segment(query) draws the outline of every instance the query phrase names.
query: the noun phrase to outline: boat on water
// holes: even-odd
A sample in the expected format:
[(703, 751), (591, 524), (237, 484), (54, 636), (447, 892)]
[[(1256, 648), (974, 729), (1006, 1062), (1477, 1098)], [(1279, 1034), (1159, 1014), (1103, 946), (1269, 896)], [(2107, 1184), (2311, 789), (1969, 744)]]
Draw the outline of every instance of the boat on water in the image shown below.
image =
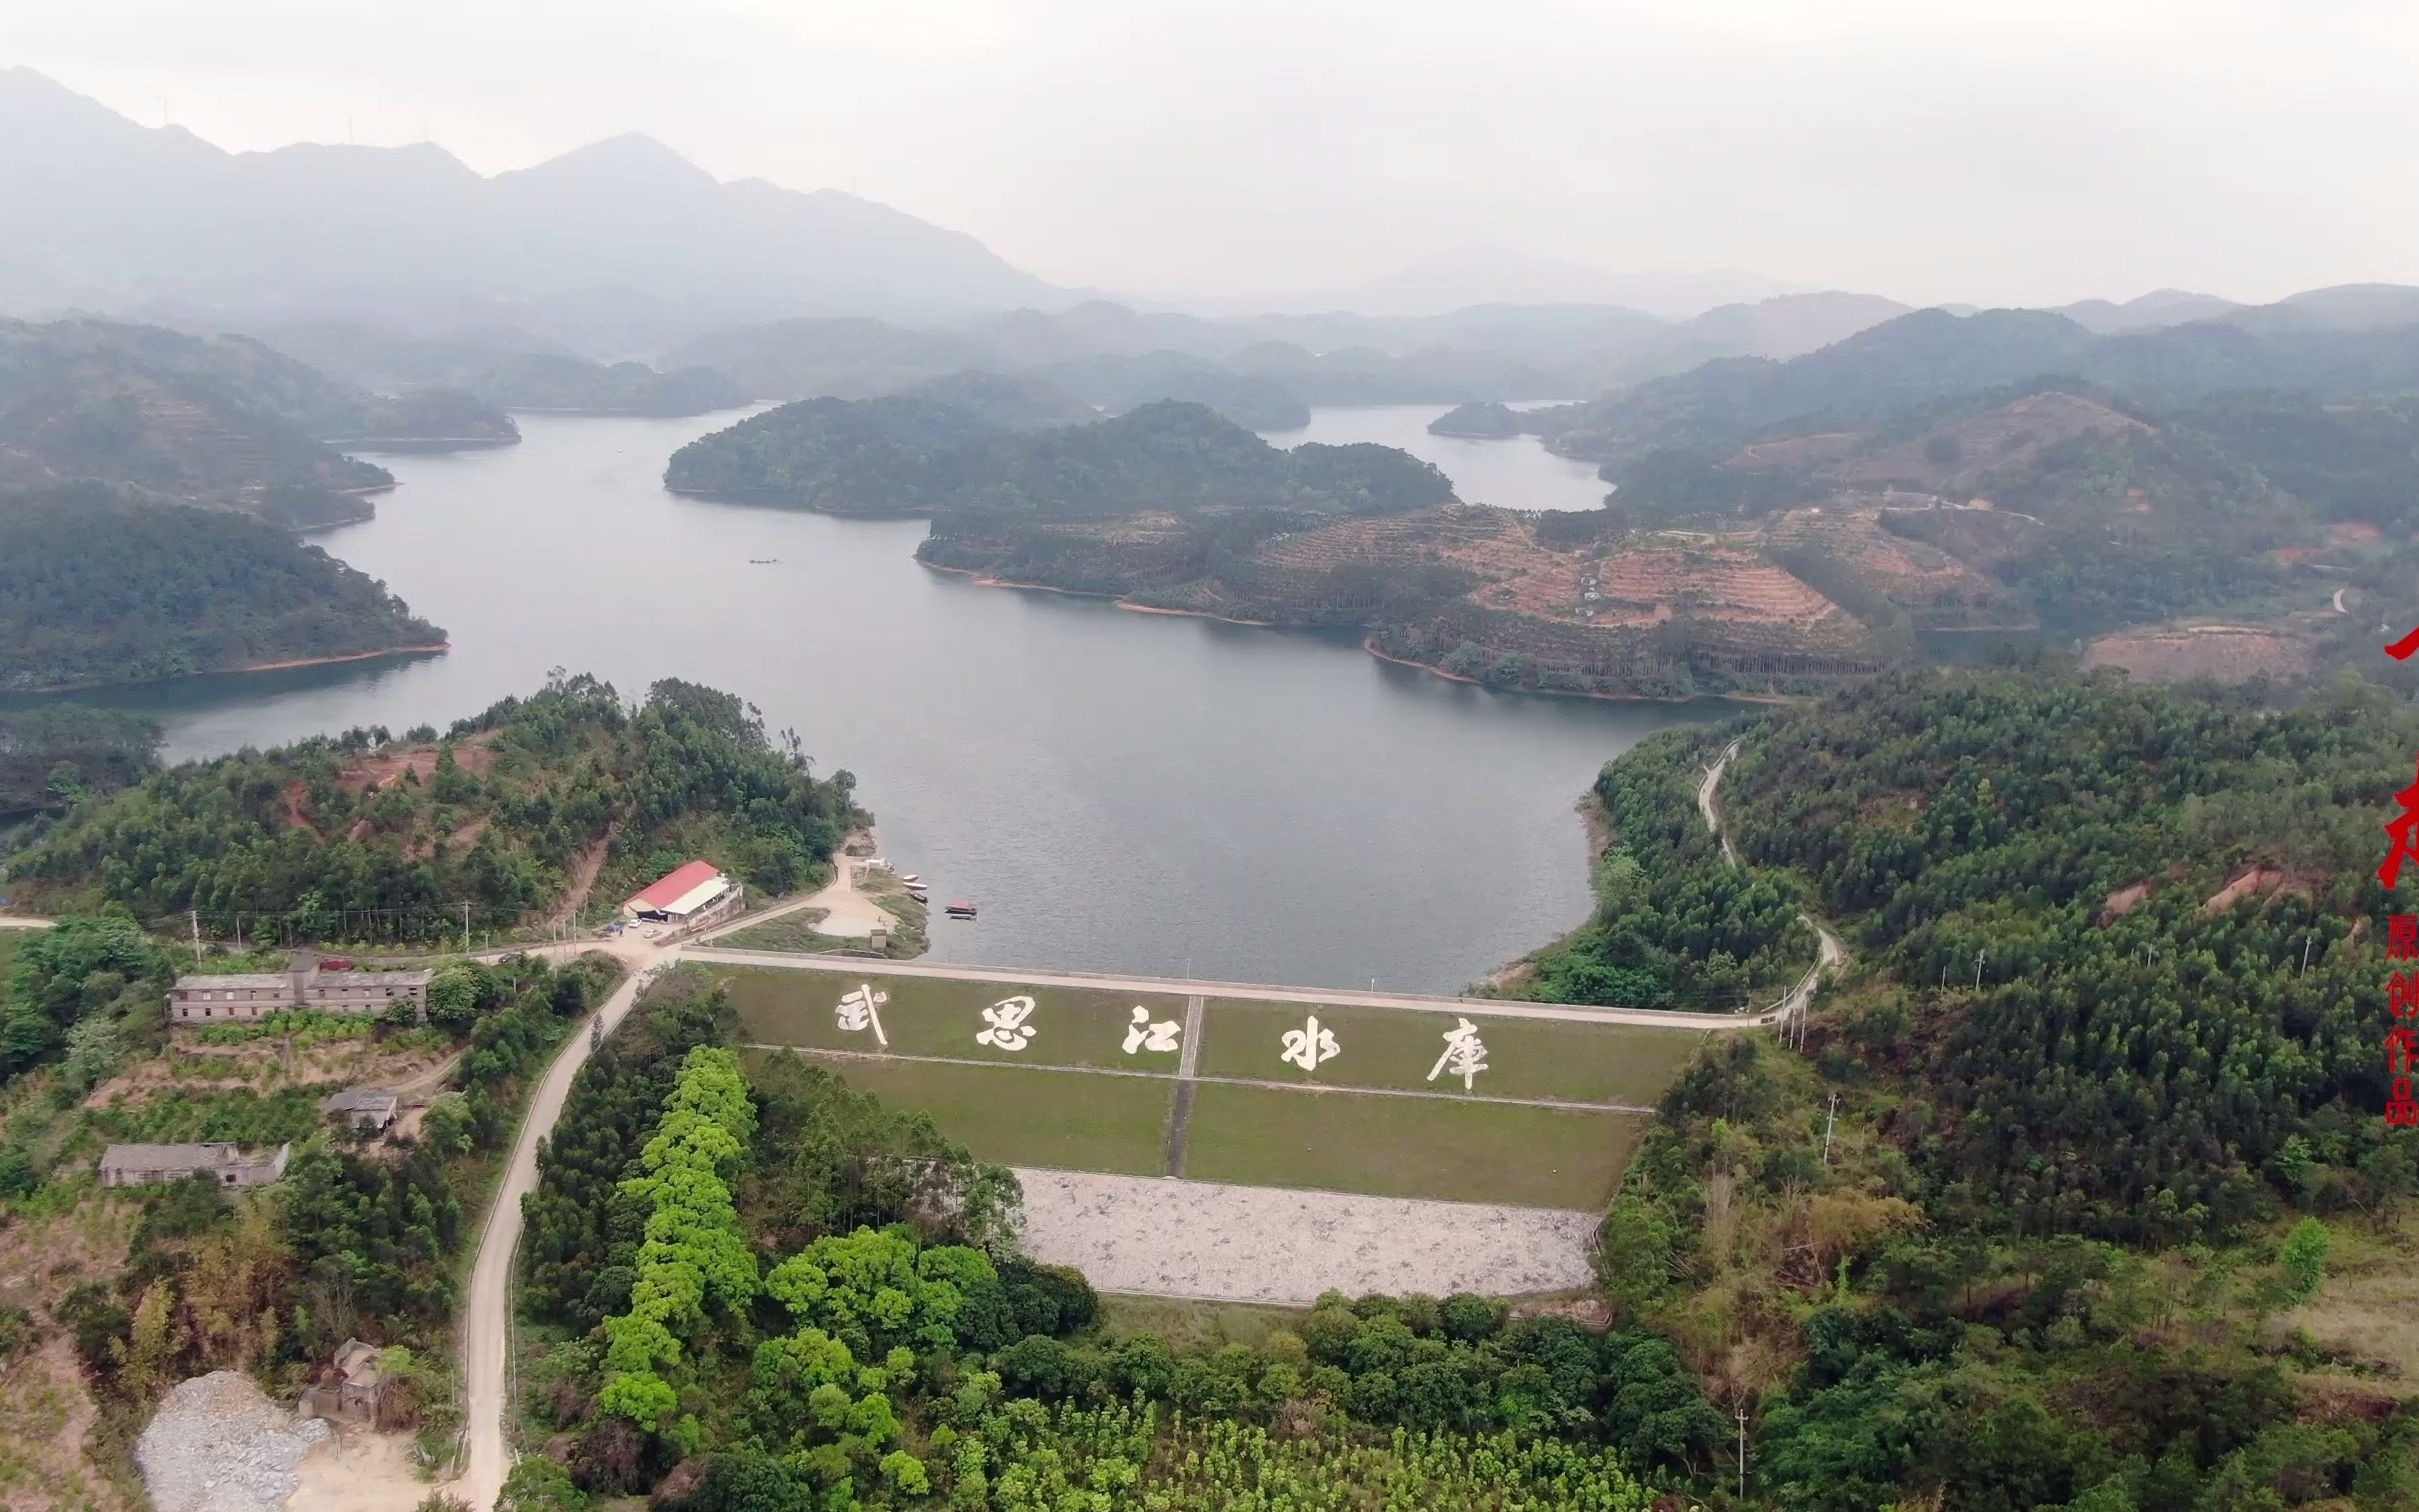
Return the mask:
[(907, 890), (907, 895), (918, 904), (929, 905), (929, 895), (925, 890), (918, 888), (911, 888)]
[(972, 920), (977, 917), (976, 905), (971, 902), (962, 900), (949, 903), (945, 908), (946, 914), (953, 918)]
[(897, 880), (911, 888), (917, 887), (920, 883), (920, 876), (915, 873), (903, 873), (898, 875)]

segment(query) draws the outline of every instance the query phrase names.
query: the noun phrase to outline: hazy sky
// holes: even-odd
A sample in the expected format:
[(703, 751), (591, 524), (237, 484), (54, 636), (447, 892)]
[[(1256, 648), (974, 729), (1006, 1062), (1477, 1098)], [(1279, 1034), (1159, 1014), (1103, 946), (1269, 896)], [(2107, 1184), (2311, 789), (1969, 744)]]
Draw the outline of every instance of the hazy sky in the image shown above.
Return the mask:
[(2419, 141), (2419, 7), (2406, 0), (1994, 0), (1286, 0), (271, 0), (0, 0), (0, 63), (28, 64), (153, 125), (162, 114), (231, 149), (320, 140), (437, 141), (482, 171), (510, 168), (622, 130), (652, 133), (719, 176), (845, 188), (977, 235), (1010, 260), (1058, 282), (1167, 295), (1233, 296), (1345, 286), (1457, 245), (1502, 243), (1627, 271), (1729, 267), (1914, 300), (2045, 303), (2179, 285), (2251, 300), (2347, 280), (2419, 281), (2419, 197), (2411, 194), (2410, 148)]

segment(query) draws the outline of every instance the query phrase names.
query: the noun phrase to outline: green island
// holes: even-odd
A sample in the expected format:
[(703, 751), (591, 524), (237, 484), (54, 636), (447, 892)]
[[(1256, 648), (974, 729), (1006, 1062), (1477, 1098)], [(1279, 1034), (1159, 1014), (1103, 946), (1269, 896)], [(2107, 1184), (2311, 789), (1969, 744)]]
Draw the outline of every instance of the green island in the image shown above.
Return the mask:
[(1508, 439), (1523, 434), (1524, 428), (1520, 414), (1501, 402), (1473, 401), (1458, 405), (1429, 423), (1426, 428), (1433, 435), (1477, 439)]
[(1084, 425), (1031, 424), (1046, 399), (1005, 380), (976, 389), (971, 382), (871, 400), (812, 399), (778, 408), (691, 443), (673, 455), (664, 480), (674, 491), (847, 514), (958, 517), (987, 524), (1116, 518), (1130, 513), (1136, 500), (1153, 500), (1161, 514), (1226, 514), (1262, 510), (1315, 513), (1392, 512), (1451, 500), (1451, 484), (1436, 469), (1392, 448), (1367, 445), (1277, 448), (1200, 404), (1163, 400)]
[(31, 692), (445, 648), (445, 631), (416, 616), (384, 585), (266, 521), (233, 512), (137, 502), (97, 485), (68, 485), (0, 497), (0, 692)]

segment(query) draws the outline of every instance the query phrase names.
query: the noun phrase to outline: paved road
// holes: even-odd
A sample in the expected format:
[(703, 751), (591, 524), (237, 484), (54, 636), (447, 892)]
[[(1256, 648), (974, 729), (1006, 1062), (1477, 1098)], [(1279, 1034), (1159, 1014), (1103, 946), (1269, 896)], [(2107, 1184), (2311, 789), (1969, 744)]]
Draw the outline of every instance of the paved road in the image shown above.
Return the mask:
[(683, 961), (810, 971), (842, 976), (913, 976), (1025, 986), (1052, 986), (1190, 997), (1194, 995), (1336, 1007), (1359, 1006), (1418, 1011), (1619, 1024), (1705, 1032), (1767, 1026), (1780, 1020), (1783, 1004), (1754, 1015), (1727, 1015), (1339, 989), (1324, 989), (1072, 972), (932, 964), (692, 945), (678, 952)]
[[(512, 1461), (504, 1436), (509, 1330), (514, 1258), (523, 1225), (521, 1198), (534, 1189), (536, 1148), (557, 1123), (574, 1076), (590, 1055), (590, 1032), (576, 1028), (545, 1074), (532, 1099), (484, 1227), (463, 1312), (462, 1363), (464, 1371), (468, 1452), (463, 1476), (445, 1488), (479, 1512), (490, 1512)], [(652, 968), (665, 963), (672, 950), (641, 941), (598, 946), (624, 959), (631, 973), (595, 1014), (605, 1033), (610, 1034), (632, 1006)]]

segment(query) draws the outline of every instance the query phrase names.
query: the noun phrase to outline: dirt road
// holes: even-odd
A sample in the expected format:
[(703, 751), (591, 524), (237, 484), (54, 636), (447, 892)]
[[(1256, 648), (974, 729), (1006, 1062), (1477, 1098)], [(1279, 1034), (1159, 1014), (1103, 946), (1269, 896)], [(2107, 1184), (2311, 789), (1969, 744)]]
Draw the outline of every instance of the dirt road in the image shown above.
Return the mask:
[(1697, 791), (1697, 802), (1707, 827), (1719, 841), (1724, 858), (1734, 865), (1738, 864), (1737, 855), (1719, 820), (1716, 804), (1717, 790), (1728, 765), (1741, 747), (1742, 740), (1733, 740), (1707, 771)]
[(24, 929), (37, 930), (50, 928), (55, 921), (45, 918), (0, 915), (0, 928)]
[[(504, 1433), (508, 1347), (514, 1256), (523, 1228), (521, 1198), (534, 1189), (536, 1148), (558, 1121), (573, 1078), (590, 1054), (590, 1032), (577, 1027), (546, 1072), (528, 1108), (484, 1228), (464, 1306), (462, 1344), (468, 1455), (463, 1476), (445, 1488), (480, 1512), (493, 1508), (511, 1461)], [(604, 1032), (610, 1034), (631, 1007), (654, 969), (666, 963), (674, 950), (642, 941), (618, 942), (594, 947), (618, 956), (632, 972), (596, 1012)]]
[[(1802, 909), (1799, 915), (1818, 935), (1818, 961), (1774, 1008), (1752, 1021), (1758, 1023), (1787, 1022), (1794, 1016), (1803, 1016), (1825, 973), (1847, 959), (1843, 942), (1824, 922)], [(1707, 826), (1717, 838), (1726, 861), (1735, 866), (1741, 864), (1732, 843), (1720, 821), (1718, 807), (1718, 788), (1729, 764), (1740, 748), (1743, 740), (1733, 740), (1707, 770), (1697, 792), (1697, 803)]]

